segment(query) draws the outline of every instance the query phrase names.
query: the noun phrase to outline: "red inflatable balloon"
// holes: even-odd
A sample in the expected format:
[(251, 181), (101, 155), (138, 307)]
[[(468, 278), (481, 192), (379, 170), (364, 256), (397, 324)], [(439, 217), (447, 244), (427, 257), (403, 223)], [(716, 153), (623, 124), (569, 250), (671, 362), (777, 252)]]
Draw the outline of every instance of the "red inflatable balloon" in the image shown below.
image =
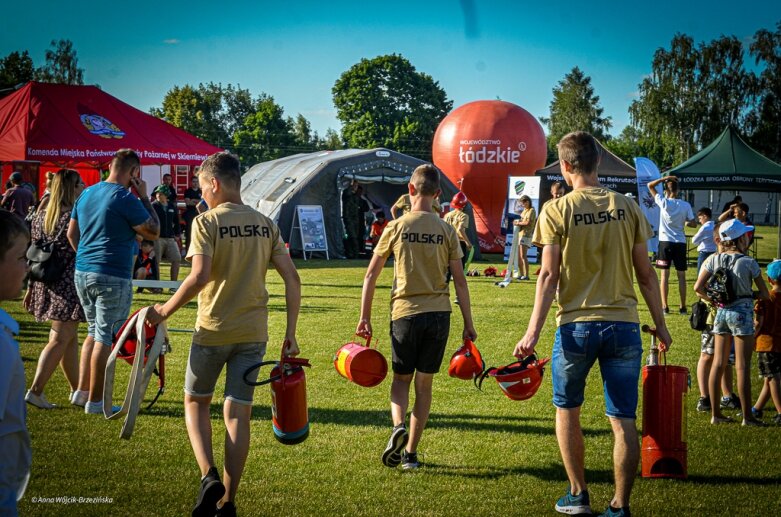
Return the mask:
[(487, 252), (504, 252), (504, 238), (501, 234), (501, 221), (507, 196), (508, 176), (532, 175), (545, 166), (547, 147), (544, 132), (538, 120), (524, 109), (512, 103), (501, 101), (475, 101), (461, 106), (450, 113), (440, 124), (435, 134), (433, 144), (433, 161), (454, 184), (461, 185), (473, 206), (480, 249)]

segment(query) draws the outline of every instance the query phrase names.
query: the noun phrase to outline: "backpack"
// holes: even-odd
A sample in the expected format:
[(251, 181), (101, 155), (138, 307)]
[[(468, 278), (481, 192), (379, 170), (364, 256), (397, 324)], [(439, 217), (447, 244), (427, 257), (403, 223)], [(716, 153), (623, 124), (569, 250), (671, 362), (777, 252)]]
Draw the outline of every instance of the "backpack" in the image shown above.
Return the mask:
[(694, 303), (691, 308), (691, 313), (689, 318), (691, 329), (699, 331), (703, 331), (707, 329), (708, 310), (708, 306), (700, 300)]
[(719, 265), (708, 280), (705, 287), (706, 294), (713, 303), (721, 307), (726, 306), (736, 301), (740, 298), (748, 298), (736, 296), (736, 284), (737, 280), (732, 268), (745, 255), (738, 255), (733, 263), (725, 266), (724, 255), (718, 255), (718, 261)]
[(26, 253), (26, 256), (29, 268), (29, 279), (41, 282), (48, 286), (52, 285), (61, 279), (66, 268), (66, 264), (58, 255), (56, 247), (56, 243), (67, 225), (64, 225), (53, 239), (47, 239), (45, 235), (43, 237), (31, 242)]

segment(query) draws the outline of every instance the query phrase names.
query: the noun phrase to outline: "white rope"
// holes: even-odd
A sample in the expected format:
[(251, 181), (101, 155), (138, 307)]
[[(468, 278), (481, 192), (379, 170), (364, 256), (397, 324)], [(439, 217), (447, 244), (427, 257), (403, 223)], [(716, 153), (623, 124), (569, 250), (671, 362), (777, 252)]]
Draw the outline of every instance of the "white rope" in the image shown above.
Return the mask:
[[(134, 428), (136, 417), (159, 356), (165, 352), (164, 345), (167, 339), (167, 331), (165, 321), (159, 324), (156, 331), (155, 338), (148, 354), (145, 353), (145, 321), (149, 306), (134, 314), (126, 324), (111, 353), (107, 362), (105, 374), (103, 404), (104, 415), (107, 420), (116, 419), (126, 416), (120, 435), (124, 439), (130, 439)], [(113, 400), (113, 394), (116, 360), (119, 352), (134, 329), (137, 343), (135, 355), (131, 370), (129, 383), (122, 406), (118, 412), (112, 414)], [(144, 366), (145, 355), (148, 358)]]

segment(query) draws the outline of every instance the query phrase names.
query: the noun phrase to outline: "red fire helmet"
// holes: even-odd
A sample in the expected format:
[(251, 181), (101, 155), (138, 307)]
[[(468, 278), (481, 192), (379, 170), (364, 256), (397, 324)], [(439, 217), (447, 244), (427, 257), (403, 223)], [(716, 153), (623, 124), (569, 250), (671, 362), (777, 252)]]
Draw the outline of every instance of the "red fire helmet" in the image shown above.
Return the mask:
[(486, 370), (479, 378), (475, 378), (476, 387), (480, 388), (484, 379), (489, 376), (495, 379), (506, 396), (513, 400), (525, 400), (531, 398), (538, 390), (541, 384), (545, 365), (549, 360), (548, 358), (538, 360), (535, 354), (524, 359), (499, 368), (494, 367)]
[(471, 340), (465, 339), (463, 344), (455, 352), (451, 358), (448, 370), (450, 376), (465, 380), (470, 380), (482, 374), (485, 364), (477, 347)]
[(461, 191), (460, 191), (455, 194), (451, 200), (451, 206), (456, 209), (462, 209), (467, 205), (468, 199), (466, 195)]
[[(132, 365), (135, 355), (139, 349), (138, 338), (135, 329), (132, 329), (117, 355)], [(157, 328), (144, 321), (145, 333), (144, 354), (148, 354), (154, 342), (156, 334)], [(119, 330), (114, 333), (114, 341), (112, 348), (116, 346), (120, 337), (125, 330), (128, 323), (136, 313), (140, 312), (140, 308), (132, 314), (127, 320), (123, 322)], [(148, 357), (144, 357), (144, 363), (145, 365)]]

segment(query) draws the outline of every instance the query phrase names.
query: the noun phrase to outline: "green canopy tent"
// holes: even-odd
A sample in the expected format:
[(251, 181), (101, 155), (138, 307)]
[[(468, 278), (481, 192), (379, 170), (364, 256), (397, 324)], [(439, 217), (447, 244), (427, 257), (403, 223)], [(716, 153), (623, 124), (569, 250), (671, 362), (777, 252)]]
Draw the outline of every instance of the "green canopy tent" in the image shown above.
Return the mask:
[[(681, 189), (728, 190), (738, 189), (750, 191), (781, 192), (781, 166), (765, 157), (747, 145), (732, 126), (726, 128), (718, 138), (701, 151), (681, 164), (664, 173), (678, 177)], [(781, 257), (781, 221), (779, 221), (779, 243), (778, 256)], [(781, 207), (779, 207), (779, 219), (781, 219)]]

